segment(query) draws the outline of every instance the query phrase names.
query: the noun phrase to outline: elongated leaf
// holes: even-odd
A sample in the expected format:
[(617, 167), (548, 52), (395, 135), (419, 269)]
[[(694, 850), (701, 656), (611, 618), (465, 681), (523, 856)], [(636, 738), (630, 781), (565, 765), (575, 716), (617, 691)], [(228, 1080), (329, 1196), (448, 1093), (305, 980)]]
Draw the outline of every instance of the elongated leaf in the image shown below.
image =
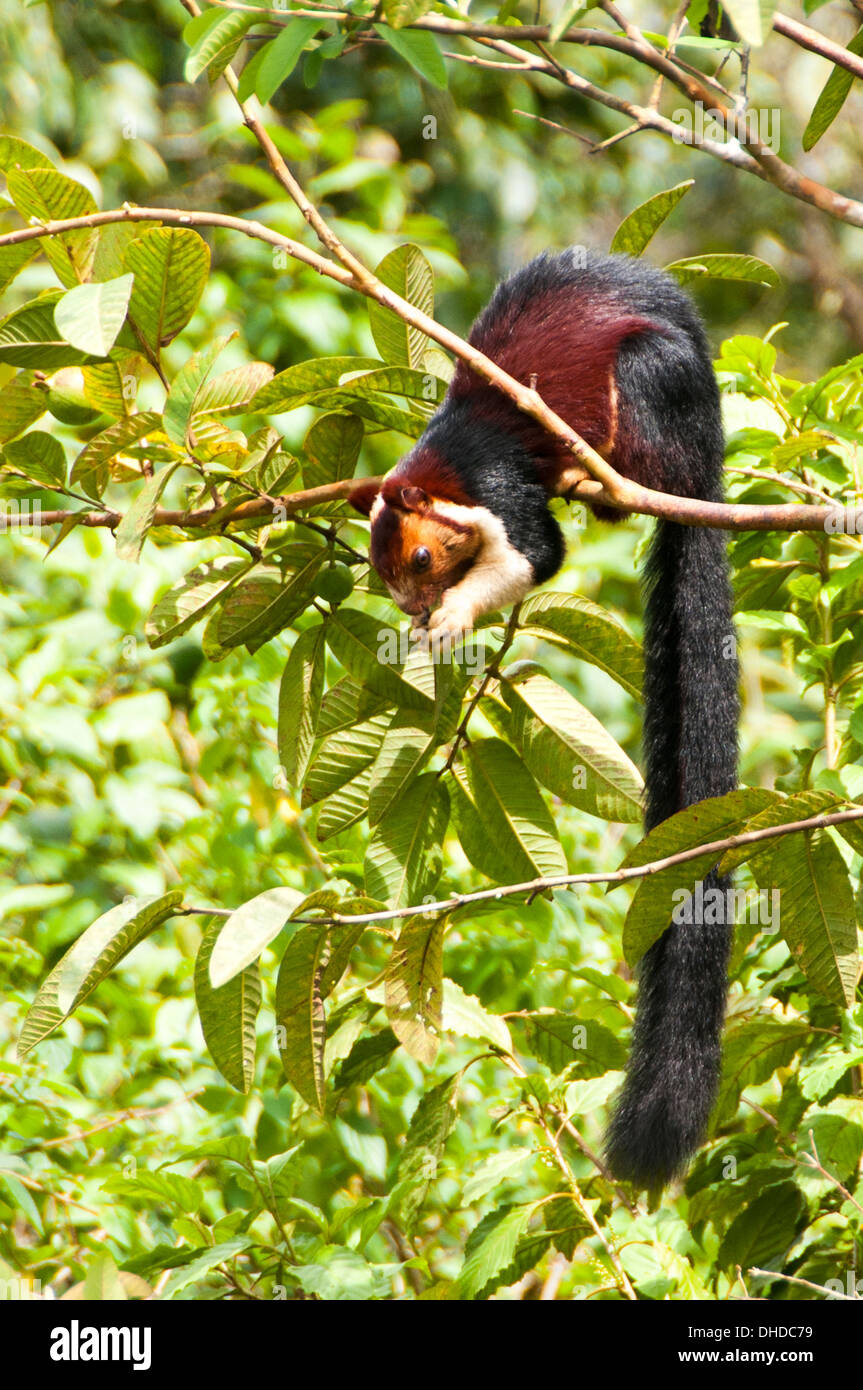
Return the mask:
[(323, 691), (326, 657), (324, 624), (317, 624), (300, 634), (293, 645), (280, 682), (278, 713), (278, 744), (280, 760), (289, 782), (296, 786), (302, 784), (312, 754)]
[(145, 481), (144, 485), (118, 525), (116, 532), (116, 551), (119, 559), (137, 563), (145, 540), (154, 520), (158, 504), (172, 475), (180, 465), (179, 461), (167, 465)]
[(668, 273), (672, 274), (684, 285), (701, 278), (745, 281), (775, 288), (780, 282), (780, 276), (769, 264), (754, 256), (720, 253), (684, 258), (668, 264), (665, 268)]
[(717, 1103), (713, 1118), (714, 1129), (726, 1123), (734, 1116), (742, 1091), (749, 1086), (759, 1085), (770, 1078), (777, 1068), (785, 1066), (810, 1037), (810, 1027), (807, 1019), (790, 1022), (769, 1015), (732, 1023), (724, 1039), (722, 1072)]
[(297, 364), (279, 373), (257, 391), (250, 404), (250, 410), (277, 414), (307, 403), (322, 391), (338, 386), (342, 378), (348, 375), (383, 366), (380, 359), (344, 356), (317, 359)]
[(611, 243), (610, 250), (615, 253), (624, 253), (634, 256), (640, 256), (656, 232), (684, 196), (694, 184), (694, 180), (690, 179), (654, 195), (632, 211), (617, 228)]
[[(33, 218), (42, 223), (85, 216), (97, 211), (96, 203), (88, 189), (54, 168), (11, 168), (7, 169), (7, 187), (15, 206), (26, 220)], [(87, 279), (92, 267), (98, 236), (97, 229), (87, 227), (40, 239), (40, 247), (58, 278), (65, 286), (75, 286)]]
[(579, 1015), (548, 1011), (537, 1011), (526, 1016), (527, 1042), (530, 1051), (554, 1073), (558, 1074), (568, 1067), (577, 1065), (581, 1076), (594, 1077), (622, 1068), (625, 1060), (625, 1049), (621, 1041), (604, 1025), (596, 1020), (586, 1019)]
[(398, 631), (365, 613), (342, 606), (327, 618), (327, 641), (334, 655), (354, 680), (398, 707), (428, 709), (431, 702), (418, 688), (402, 678), (400, 657), (402, 648)]
[(125, 251), (125, 267), (134, 273), (135, 281), (129, 307), (129, 315), (151, 352), (157, 356), (162, 346), (170, 342), (191, 319), (205, 286), (210, 264), (210, 251), (205, 241), (190, 228), (161, 228), (150, 229), (131, 242)]
[(237, 580), (250, 569), (252, 562), (230, 556), (221, 556), (194, 569), (161, 596), (151, 611), (145, 626), (145, 634), (151, 648), (155, 649), (169, 643), (187, 631), (208, 612)]
[(343, 677), (327, 690), (323, 697), (317, 732), (320, 737), (349, 729), (386, 709), (386, 701), (383, 696), (367, 690), (349, 677)]
[(609, 821), (638, 821), (641, 817), (642, 780), (636, 767), (598, 720), (563, 689), (544, 674), (535, 674), (513, 684), (506, 680), (502, 686), (504, 697), (514, 714), (513, 731), (528, 768), (550, 790), (566, 802)]
[(442, 869), (442, 844), (449, 818), (449, 797), (446, 787), (435, 774), (428, 773), (413, 782), (394, 803), (377, 826), (367, 849), (364, 867), (366, 888), (371, 896), (396, 906), (407, 906), (420, 902), (438, 880)]
[(364, 436), (363, 423), (356, 416), (336, 411), (318, 418), (307, 433), (303, 447), (306, 458), (303, 468), (303, 480), (306, 487), (310, 488), (353, 476)]
[[(773, 802), (775, 794), (759, 788), (744, 788), (722, 796), (705, 800), (670, 817), (655, 828), (627, 855), (621, 867), (626, 868), (663, 859), (678, 852), (738, 834), (748, 819)], [(719, 854), (715, 851), (682, 864), (675, 865), (640, 880), (624, 925), (623, 946), (626, 959), (633, 966), (670, 924), (674, 909), (683, 912), (689, 900), (679, 895), (695, 892), (696, 886), (719, 860)], [(710, 888), (711, 898), (692, 901), (689, 905), (703, 916), (703, 922), (691, 925), (690, 930), (709, 930), (727, 921), (730, 898), (714, 896), (722, 890)]]
[(441, 90), (446, 90), (448, 85), (447, 72), (443, 57), (432, 33), (424, 30), (414, 30), (394, 29), (375, 23), (374, 28), (379, 37), (389, 44), (422, 78)]
[(317, 751), (306, 775), (301, 804), (306, 807), (331, 796), (350, 783), (372, 764), (377, 756), (389, 722), (386, 715), (380, 714), (346, 731), (329, 736)]
[(554, 822), (530, 773), (513, 749), (499, 739), (475, 741), (464, 753), (468, 786), (460, 775), (454, 781), (453, 813), (462, 847), (473, 864), (494, 881), (505, 883), (567, 873), (567, 865)]
[(284, 583), (278, 571), (255, 570), (232, 588), (222, 608), (213, 615), (214, 632), (208, 627), (205, 637), (205, 649), (212, 660), (218, 660), (236, 646), (243, 645), (254, 651), (283, 629), (290, 626), (311, 601), (315, 576), (327, 552), (325, 547), (311, 547), (304, 562)]
[(387, 1013), (392, 1029), (409, 1054), (424, 1065), (432, 1065), (439, 1046), (442, 1023), (442, 994), (443, 972), (442, 944), (445, 924), (441, 919), (430, 922), (421, 917), (410, 918), (403, 926), (387, 967), (386, 980), (386, 997)]
[(395, 713), (385, 735), (373, 772), (369, 805), (369, 823), (373, 826), (379, 822), (402, 793), (419, 774), (434, 749), (436, 742), (433, 718), (414, 711), (400, 710)]
[(67, 951), (42, 984), (28, 1013), (19, 1039), (18, 1052), (21, 1058), (58, 1027), (63, 1021), (137, 944), (169, 918), (183, 901), (182, 890), (173, 890), (158, 897), (141, 901), (133, 900), (119, 904), (93, 922)]
[(573, 654), (605, 671), (631, 694), (640, 699), (643, 674), (643, 660), (640, 646), (623, 627), (599, 606), (577, 595), (543, 592), (528, 599), (522, 606), (520, 617), (521, 624), (530, 629), (537, 629), (542, 636), (549, 635), (565, 645)]
[(258, 20), (258, 15), (214, 10), (208, 10), (190, 21), (184, 30), (184, 39), (191, 47), (183, 70), (187, 82), (194, 82), (201, 73), (208, 69), (210, 81), (214, 81), (233, 59), (246, 33)]
[(34, 384), (33, 374), (29, 372), (19, 371), (0, 389), (0, 445), (5, 444), (26, 429), (44, 414), (47, 406), (47, 392)]
[(267, 45), (266, 52), (257, 69), (255, 88), (259, 100), (264, 104), (268, 103), (278, 88), (292, 73), (303, 50), (321, 26), (321, 20), (305, 18), (293, 18), (283, 27), (277, 37)]
[(280, 1054), (286, 1077), (306, 1102), (322, 1115), (325, 1101), (324, 1051), (326, 1038), (326, 1022), (321, 991), (321, 977), (327, 960), (328, 936), (326, 929), (313, 925), (305, 925), (298, 928), (289, 942), (282, 960), (277, 980), (275, 1005)]
[[(817, 99), (802, 137), (803, 150), (810, 151), (837, 117), (850, 91), (854, 78), (852, 73), (839, 65), (835, 65)], [(847, 45), (848, 52), (860, 56), (863, 52), (863, 28), (862, 26)]]
[(257, 960), (267, 946), (280, 932), (303, 897), (298, 890), (285, 886), (266, 890), (242, 905), (222, 924), (209, 958), (209, 975), (211, 987), (218, 990)]
[(246, 1095), (249, 1091), (254, 1078), (255, 1056), (255, 1024), (261, 1001), (261, 987), (258, 966), (253, 963), (219, 989), (214, 989), (210, 983), (209, 964), (213, 948), (224, 924), (217, 919), (206, 928), (195, 961), (195, 988), (196, 1002), (206, 1045), (217, 1067), (228, 1083)]
[(197, 397), (217, 358), (229, 340), (227, 336), (216, 339), (199, 352), (189, 358), (174, 378), (164, 408), (164, 421), (165, 431), (169, 438), (179, 445), (186, 445), (189, 425)]
[(834, 841), (827, 832), (807, 832), (800, 835), (789, 835), (779, 840), (769, 862), (769, 878), (778, 890), (781, 915), (780, 931), (813, 987), (839, 1006), (852, 1007), (859, 972), (856, 923), (853, 896), (846, 866)]
[(29, 241), (0, 247), (0, 293), (4, 292), (22, 270), (36, 254), (39, 248), (38, 240)]
[(0, 135), (0, 170), (5, 175), (7, 171), (17, 166), (23, 169), (54, 167), (53, 162), (45, 153), (20, 138), (9, 135)]
[(475, 996), (467, 995), (457, 983), (449, 979), (444, 979), (443, 986), (442, 1028), (447, 1032), (451, 1032), (458, 1036), (485, 1039), (508, 1054), (513, 1053), (513, 1043), (507, 1023), (504, 1019), (487, 1011)]
[(722, 1240), (718, 1255), (720, 1265), (730, 1271), (738, 1268), (763, 1267), (771, 1261), (780, 1261), (806, 1223), (806, 1202), (802, 1192), (791, 1182), (772, 1185), (744, 1206), (731, 1223)]
[(458, 1281), (459, 1295), (464, 1299), (480, 1299), (504, 1282), (512, 1282), (505, 1277), (513, 1263), (519, 1242), (526, 1232), (533, 1210), (533, 1205), (500, 1207), (486, 1216), (472, 1232), (466, 1247), (465, 1259)]
[(754, 47), (759, 47), (764, 43), (772, 28), (773, 16), (776, 6), (773, 0), (722, 0), (722, 6), (743, 42)]
[(71, 290), (58, 301), (54, 310), (55, 321), (62, 336), (81, 351), (97, 356), (106, 356), (113, 345), (124, 322), (133, 284), (133, 275), (127, 274), (105, 282), (81, 285)]
[(81, 365), (90, 359), (62, 338), (54, 320), (54, 307), (62, 295), (62, 291), (52, 291), (16, 309), (0, 321), (0, 365), (35, 368), (43, 372), (52, 372), (60, 368)]
[(207, 380), (199, 389), (194, 402), (193, 416), (230, 414), (247, 410), (255, 394), (273, 378), (273, 369), (270, 364), (263, 362), (251, 362), (227, 371)]
[[(432, 269), (419, 247), (409, 243), (398, 247), (384, 257), (376, 269), (376, 274), (383, 283), (413, 305), (430, 315), (434, 313), (434, 282)], [(387, 364), (417, 369), (422, 367), (424, 355), (430, 344), (428, 337), (420, 331), (410, 327), (393, 312), (374, 301), (369, 301), (369, 321), (375, 344)]]
[(28, 478), (50, 489), (65, 488), (67, 467), (65, 455), (61, 444), (54, 436), (39, 430), (32, 430), (18, 439), (7, 443), (2, 451), (5, 460), (23, 473)]
[(122, 419), (91, 439), (78, 456), (73, 465), (71, 476), (71, 485), (81, 488), (90, 497), (99, 500), (109, 479), (109, 462), (123, 452), (129, 445), (162, 428), (161, 416), (155, 412), (141, 412)]

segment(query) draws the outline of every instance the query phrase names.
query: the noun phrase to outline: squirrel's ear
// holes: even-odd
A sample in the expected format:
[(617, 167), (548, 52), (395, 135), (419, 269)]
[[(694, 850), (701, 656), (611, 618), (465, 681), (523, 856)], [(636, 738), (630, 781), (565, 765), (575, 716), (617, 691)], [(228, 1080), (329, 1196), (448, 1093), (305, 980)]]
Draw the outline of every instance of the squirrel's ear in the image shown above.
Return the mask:
[(413, 486), (408, 486), (401, 489), (401, 505), (406, 511), (420, 512), (426, 510), (430, 504), (429, 496), (423, 489)]
[(368, 516), (380, 491), (380, 486), (377, 481), (371, 480), (359, 484), (348, 496), (347, 500), (356, 510)]

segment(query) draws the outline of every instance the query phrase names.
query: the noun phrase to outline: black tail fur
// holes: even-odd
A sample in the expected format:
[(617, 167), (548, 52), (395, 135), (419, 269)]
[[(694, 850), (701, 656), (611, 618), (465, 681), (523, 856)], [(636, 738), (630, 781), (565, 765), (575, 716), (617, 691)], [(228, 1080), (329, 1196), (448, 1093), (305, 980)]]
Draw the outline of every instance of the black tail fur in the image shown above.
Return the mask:
[[(646, 820), (648, 830), (689, 803), (732, 790), (736, 784), (737, 674), (724, 534), (716, 531), (659, 522), (646, 569), (645, 649), (646, 663), (644, 737), (648, 802)], [(625, 1085), (611, 1124), (607, 1148), (610, 1167), (617, 1176), (654, 1190), (680, 1173), (703, 1138), (717, 1089), (731, 925), (671, 925), (640, 961), (637, 1015)], [(726, 887), (729, 881), (709, 876), (704, 887)]]

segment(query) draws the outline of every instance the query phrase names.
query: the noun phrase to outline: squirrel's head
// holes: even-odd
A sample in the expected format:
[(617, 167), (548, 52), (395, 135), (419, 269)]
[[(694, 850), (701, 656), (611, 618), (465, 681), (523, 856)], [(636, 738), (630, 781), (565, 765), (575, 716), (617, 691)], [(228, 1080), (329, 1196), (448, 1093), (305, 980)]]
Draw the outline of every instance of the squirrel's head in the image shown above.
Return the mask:
[(350, 495), (348, 501), (371, 519), (370, 560), (397, 604), (405, 613), (415, 616), (427, 615), (439, 601), (443, 592), (461, 579), (473, 563), (481, 546), (480, 532), (471, 517), (472, 509), (431, 495), (422, 488), (403, 483), (394, 477), (385, 479), (380, 489), (374, 484), (360, 484)]

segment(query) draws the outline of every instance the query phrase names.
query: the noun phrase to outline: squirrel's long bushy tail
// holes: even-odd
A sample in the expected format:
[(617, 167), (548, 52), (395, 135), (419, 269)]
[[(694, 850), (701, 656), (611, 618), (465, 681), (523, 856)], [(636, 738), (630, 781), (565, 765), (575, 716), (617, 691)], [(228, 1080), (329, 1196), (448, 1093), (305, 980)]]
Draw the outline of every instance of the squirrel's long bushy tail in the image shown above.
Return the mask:
[[(647, 830), (692, 802), (731, 791), (736, 785), (738, 683), (725, 538), (722, 532), (659, 521), (646, 567), (645, 651), (646, 657), (644, 742), (647, 794)], [(611, 1172), (642, 1187), (657, 1188), (681, 1172), (703, 1138), (717, 1089), (726, 994), (731, 925), (672, 924), (641, 960), (635, 1025), (626, 1081), (611, 1123), (607, 1149)], [(705, 889), (729, 884), (711, 874), (705, 881)]]

